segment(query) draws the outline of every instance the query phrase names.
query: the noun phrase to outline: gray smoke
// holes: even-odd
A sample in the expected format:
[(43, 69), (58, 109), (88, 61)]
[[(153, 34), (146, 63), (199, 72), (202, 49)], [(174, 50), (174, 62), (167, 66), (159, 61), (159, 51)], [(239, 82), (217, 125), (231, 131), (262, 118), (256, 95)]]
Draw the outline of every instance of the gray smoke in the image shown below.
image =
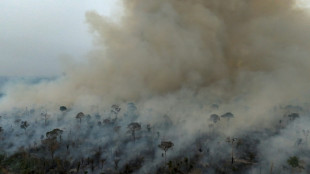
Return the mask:
[(246, 1), (234, 0), (222, 2), (210, 0), (211, 1), (142, 1), (124, 1), (124, 13), (120, 23), (114, 23), (94, 12), (87, 12), (86, 18), (95, 36), (96, 49), (90, 52), (87, 64), (70, 63), (66, 68), (66, 76), (56, 82), (42, 84), (35, 86), (18, 87), (8, 89), (8, 99), (2, 106), (14, 104), (26, 105), (27, 102), (39, 104), (50, 102), (72, 104), (85, 98), (104, 100), (138, 100), (142, 98), (165, 94), (177, 91), (184, 87), (198, 92), (207, 89), (216, 93), (226, 100), (244, 93), (274, 93), (274, 98), (281, 97), (289, 100), (298, 95), (304, 95), (309, 84), (306, 80), (309, 68), (309, 37), (306, 32), (309, 27), (309, 17), (303, 10), (294, 8), (294, 0), (276, 1), (271, 0), (257, 1)]
[[(94, 49), (89, 54), (87, 63), (80, 64), (72, 62), (66, 64), (66, 74), (56, 80), (43, 82), (37, 85), (19, 84), (12, 84), (7, 86), (4, 91), (6, 95), (1, 101), (0, 109), (7, 110), (13, 107), (38, 107), (42, 106), (51, 109), (64, 105), (91, 113), (91, 106), (98, 105), (100, 112), (114, 103), (119, 103), (124, 106), (130, 101), (134, 101), (139, 109), (139, 122), (154, 125), (167, 121), (165, 115), (169, 117), (174, 126), (163, 129), (164, 137), (175, 141), (175, 154), (195, 140), (199, 133), (211, 132), (209, 116), (215, 113), (221, 115), (231, 111), (236, 117), (230, 120), (223, 120), (215, 130), (221, 134), (218, 141), (224, 141), (222, 136), (241, 136), (243, 132), (270, 129), (283, 118), (283, 107), (290, 104), (297, 105), (307, 108), (309, 104), (309, 96), (310, 82), (308, 78), (310, 71), (310, 36), (308, 32), (310, 25), (309, 15), (302, 9), (295, 7), (295, 0), (231, 0), (227, 1), (211, 0), (157, 0), (124, 0), (124, 13), (119, 23), (115, 23), (95, 12), (87, 12), (86, 19), (94, 36)], [(260, 152), (265, 155), (263, 162), (276, 160), (285, 162), (287, 155), (275, 157), (261, 148)], [(279, 135), (288, 144), (281, 144), (286, 148), (290, 147), (291, 140), (287, 139), (290, 130), (295, 131), (296, 127), (290, 127)], [(280, 140), (275, 138), (265, 144), (269, 147), (274, 147)], [(301, 116), (308, 117), (308, 111), (304, 109)], [(211, 108), (214, 104), (219, 105), (219, 109)], [(300, 124), (300, 129), (304, 129), (306, 125)], [(309, 123), (308, 118), (304, 121)]]

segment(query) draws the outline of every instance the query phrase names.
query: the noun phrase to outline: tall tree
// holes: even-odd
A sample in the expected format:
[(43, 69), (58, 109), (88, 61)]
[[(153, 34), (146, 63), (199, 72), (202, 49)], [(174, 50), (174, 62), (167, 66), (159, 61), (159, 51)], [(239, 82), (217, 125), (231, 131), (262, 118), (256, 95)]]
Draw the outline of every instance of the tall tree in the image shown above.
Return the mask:
[(231, 164), (235, 163), (234, 162), (234, 150), (233, 152), (234, 148), (234, 144), (237, 144), (240, 140), (237, 138), (232, 138), (228, 137), (226, 140), (226, 143), (227, 141), (230, 145), (231, 143)]
[(216, 122), (220, 121), (220, 118), (217, 114), (213, 114), (210, 116), (210, 120), (214, 123), (218, 123)]
[(47, 147), (48, 150), (51, 154), (51, 158), (54, 159), (54, 155), (55, 151), (59, 148), (59, 144), (56, 138), (54, 137), (49, 137), (51, 138), (47, 138), (42, 140), (42, 144)]
[(308, 129), (304, 129), (302, 130), (304, 137), (305, 135), (305, 141), (307, 145), (308, 143), (308, 137), (310, 133), (310, 130)]
[(128, 131), (131, 133), (134, 140), (135, 143), (136, 137), (136, 131), (142, 130), (141, 129), (141, 125), (139, 123), (135, 122), (131, 123), (128, 125)]
[(25, 130), (25, 134), (26, 133), (26, 129), (29, 127), (29, 123), (26, 121), (22, 121), (20, 127)]
[(160, 142), (162, 143), (157, 146), (164, 151), (165, 165), (166, 163), (166, 153), (169, 149), (173, 147), (175, 145), (170, 141), (162, 141)]
[(60, 106), (59, 110), (62, 112), (63, 112), (67, 111), (67, 107), (65, 106)]
[(79, 119), (80, 124), (81, 124), (82, 118), (86, 115), (82, 112), (80, 112), (76, 115), (76, 119)]
[(48, 115), (47, 112), (42, 112), (41, 114), (42, 118), (43, 116), (44, 122), (45, 127), (47, 125), (47, 121), (50, 117), (49, 113)]
[(58, 136), (59, 140), (60, 142), (62, 138), (61, 137), (61, 136), (63, 132), (63, 130), (56, 128), (57, 129), (53, 129), (52, 131), (46, 133), (46, 137), (49, 138), (56, 138), (56, 140)]
[(120, 106), (115, 104), (111, 106), (111, 112), (114, 116), (115, 114), (115, 119), (117, 119), (118, 114), (121, 110)]
[(230, 112), (228, 112), (222, 115), (221, 116), (221, 117), (226, 119), (227, 120), (227, 124), (229, 124), (230, 119), (234, 117), (234, 115)]

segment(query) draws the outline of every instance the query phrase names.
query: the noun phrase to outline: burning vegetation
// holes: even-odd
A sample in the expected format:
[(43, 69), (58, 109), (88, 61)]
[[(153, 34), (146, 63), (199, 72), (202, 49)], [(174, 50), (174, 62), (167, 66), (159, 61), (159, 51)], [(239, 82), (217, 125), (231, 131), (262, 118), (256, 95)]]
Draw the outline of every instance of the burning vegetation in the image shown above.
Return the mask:
[(86, 12), (86, 19), (95, 37), (95, 48), (89, 54), (86, 63), (69, 62), (64, 74), (57, 78), (28, 83), (14, 82), (1, 86), (0, 97), (0, 169), (2, 173), (64, 173), (147, 174), (151, 173), (166, 174), (243, 173), (247, 174), (278, 173), (310, 173), (310, 146), (309, 142), (310, 122), (310, 79), (310, 37), (308, 33), (310, 21), (309, 13), (295, 6), (296, 0), (155, 0), (123, 0), (124, 14), (116, 24), (95, 12)]
[[(302, 110), (299, 117), (291, 120), (291, 114), (287, 114), (287, 107), (281, 107), (274, 112), (281, 115), (279, 122), (275, 122), (272, 128), (235, 133), (232, 138), (222, 131), (231, 124), (214, 113), (218, 110), (209, 111), (210, 114), (201, 115), (213, 126), (200, 128), (200, 133), (192, 137), (187, 137), (181, 123), (176, 123), (170, 119), (168, 115), (156, 116), (164, 118), (155, 124), (143, 121), (140, 117), (144, 117), (134, 103), (128, 103), (123, 113), (119, 105), (112, 105), (111, 109), (106, 108), (106, 112), (86, 114), (73, 110), (67, 109), (65, 113), (62, 105), (58, 111), (51, 113), (51, 119), (46, 120), (42, 115), (41, 111), (36, 109), (26, 110), (17, 109), (8, 113), (2, 113), (1, 119), (7, 123), (1, 127), (1, 172), (25, 173), (127, 173), (239, 173), (288, 173), (292, 172), (299, 173), (304, 173), (310, 169), (308, 164), (310, 149), (307, 137), (310, 130), (303, 122), (310, 122), (305, 116), (306, 112)], [(281, 150), (280, 160), (275, 156), (271, 156), (264, 150), (266, 146), (271, 150), (277, 151)], [(283, 141), (287, 144), (278, 148), (274, 146), (277, 142)], [(231, 118), (234, 114), (226, 112), (221, 117)], [(118, 117), (115, 116), (115, 108), (118, 108)], [(294, 135), (291, 138), (288, 134)], [(147, 114), (152, 114), (152, 110)], [(234, 119), (239, 119), (237, 115)]]

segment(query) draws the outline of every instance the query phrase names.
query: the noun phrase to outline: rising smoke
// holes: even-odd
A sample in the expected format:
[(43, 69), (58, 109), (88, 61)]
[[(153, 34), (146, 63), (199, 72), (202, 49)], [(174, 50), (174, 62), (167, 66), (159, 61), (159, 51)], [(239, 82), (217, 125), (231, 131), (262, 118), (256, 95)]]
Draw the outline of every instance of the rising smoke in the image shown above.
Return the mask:
[[(299, 105), (305, 107), (309, 105), (310, 83), (309, 79), (310, 69), (310, 36), (308, 32), (310, 25), (310, 18), (306, 11), (295, 7), (295, 0), (232, 0), (226, 1), (210, 0), (123, 0), (124, 12), (117, 24), (95, 12), (86, 12), (86, 19), (94, 36), (94, 48), (87, 57), (88, 62), (82, 64), (71, 62), (66, 65), (65, 75), (56, 80), (43, 82), (35, 85), (21, 84), (8, 84), (4, 90), (5, 96), (1, 101), (0, 109), (7, 110), (13, 107), (45, 107), (51, 109), (64, 105), (80, 110), (91, 111), (90, 105), (99, 105), (100, 109), (110, 106), (115, 102), (125, 106), (126, 102), (133, 101), (138, 105), (140, 115), (139, 120), (143, 123), (149, 123), (156, 124), (164, 119), (163, 115), (168, 115), (175, 126), (167, 131), (165, 136), (175, 141), (177, 152), (189, 143), (193, 141), (198, 134), (208, 131), (206, 127), (210, 124), (209, 115), (215, 112), (222, 114), (229, 112), (233, 112), (237, 119), (231, 119), (228, 128), (223, 125), (217, 130), (228, 136), (239, 135), (246, 130), (251, 131), (270, 128), (283, 117), (278, 113), (284, 105)], [(261, 148), (261, 152), (264, 156), (262, 161), (266, 163), (272, 155)], [(276, 138), (264, 143), (271, 147), (280, 140)], [(288, 132), (297, 128), (289, 127), (283, 134), (279, 135), (280, 139), (287, 136)], [(210, 106), (215, 103), (221, 107), (215, 111)], [(279, 157), (278, 161), (285, 161), (284, 157)], [(182, 136), (182, 140), (178, 140), (178, 136)], [(307, 116), (305, 109), (303, 116)]]
[(66, 76), (56, 82), (40, 84), (36, 86), (10, 87), (7, 92), (9, 104), (22, 105), (33, 103), (41, 104), (46, 102), (63, 103), (70, 105), (85, 97), (89, 98), (97, 97), (101, 100), (134, 100), (172, 93), (184, 88), (196, 91), (214, 91), (223, 98), (228, 100), (236, 96), (245, 94), (273, 93), (275, 99), (279, 97), (290, 100), (298, 96), (308, 94), (306, 90), (308, 86), (307, 77), (310, 62), (308, 58), (310, 37), (307, 33), (309, 26), (309, 17), (303, 10), (294, 8), (294, 0), (281, 0), (247, 1), (233, 0), (222, 2), (213, 0), (205, 1), (138, 1), (124, 1), (124, 13), (120, 23), (114, 23), (94, 12), (87, 12), (86, 18), (95, 36), (96, 49), (89, 54), (87, 64), (71, 64), (66, 67)]

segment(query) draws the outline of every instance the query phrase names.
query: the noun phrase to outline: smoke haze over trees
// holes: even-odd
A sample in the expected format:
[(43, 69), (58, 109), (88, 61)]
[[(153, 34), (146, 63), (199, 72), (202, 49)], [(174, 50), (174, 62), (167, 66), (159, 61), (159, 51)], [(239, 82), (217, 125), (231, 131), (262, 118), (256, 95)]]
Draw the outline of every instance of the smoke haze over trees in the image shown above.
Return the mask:
[[(2, 145), (7, 148), (14, 140), (14, 146), (7, 152), (12, 154), (22, 146), (31, 147), (34, 141), (45, 147), (52, 158), (58, 157), (70, 160), (72, 165), (83, 166), (89, 171), (95, 165), (90, 161), (86, 166), (82, 159), (88, 158), (96, 148), (100, 155), (99, 163), (116, 171), (125, 169), (127, 165), (136, 167), (130, 169), (136, 172), (178, 172), (183, 171), (192, 172), (197, 169), (203, 172), (226, 173), (237, 171), (246, 173), (287, 172), (309, 172), (309, 155), (310, 149), (307, 132), (309, 132), (310, 57), (310, 17), (308, 12), (295, 6), (296, 0), (231, 0), (227, 1), (213, 0), (123, 0), (124, 11), (118, 22), (114, 22), (94, 11), (87, 12), (85, 16), (94, 37), (94, 49), (87, 55), (87, 61), (82, 63), (72, 62), (67, 63), (64, 75), (54, 79), (41, 80), (33, 83), (10, 82), (0, 88), (3, 95), (0, 99), (1, 124), (5, 137)], [(162, 157), (162, 151), (158, 146), (163, 142), (173, 143), (169, 152)], [(46, 137), (45, 133), (57, 129), (62, 131), (62, 141), (58, 136)], [(26, 120), (29, 125), (16, 133), (10, 133), (11, 128), (17, 131)], [(233, 143), (225, 142), (228, 137), (239, 140)], [(79, 153), (73, 153), (70, 149), (73, 142), (75, 147)], [(42, 113), (51, 115), (48, 119), (42, 120)], [(233, 157), (234, 164), (229, 163)], [(132, 159), (136, 164), (129, 163)]]

